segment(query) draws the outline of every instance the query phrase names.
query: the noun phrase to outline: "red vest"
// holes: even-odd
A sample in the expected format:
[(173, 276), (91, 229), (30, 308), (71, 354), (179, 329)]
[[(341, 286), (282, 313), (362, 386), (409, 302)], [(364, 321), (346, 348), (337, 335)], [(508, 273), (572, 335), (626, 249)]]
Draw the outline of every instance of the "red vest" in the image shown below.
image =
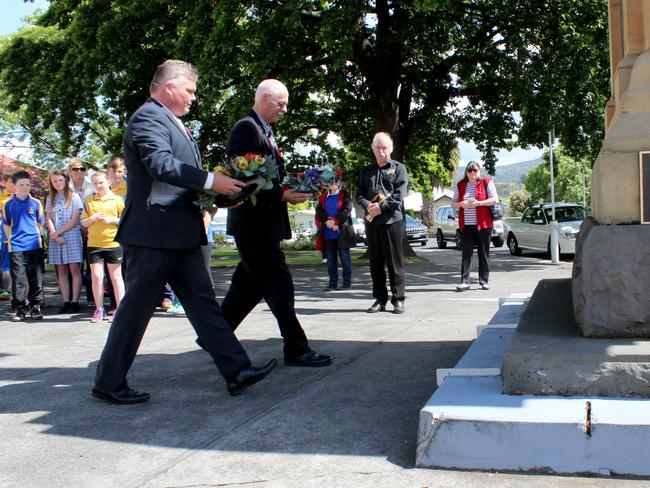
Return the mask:
[[(493, 227), (493, 222), (489, 208), (486, 206), (476, 207), (476, 213), (478, 228), (479, 230)], [(490, 178), (484, 178), (477, 181), (475, 195), (476, 200), (482, 201), (488, 199), (487, 191), (487, 187), (490, 181)], [(457, 183), (460, 201), (464, 200), (464, 197), (467, 185), (467, 181), (463, 179)], [(459, 225), (462, 231), (465, 225), (464, 220), (464, 208), (459, 208)]]

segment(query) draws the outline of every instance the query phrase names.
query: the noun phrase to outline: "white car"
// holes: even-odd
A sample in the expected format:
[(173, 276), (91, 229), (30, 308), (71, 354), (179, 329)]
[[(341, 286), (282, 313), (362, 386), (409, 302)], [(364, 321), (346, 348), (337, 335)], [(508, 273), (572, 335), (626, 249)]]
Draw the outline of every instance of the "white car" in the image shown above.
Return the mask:
[[(506, 220), (507, 228), (507, 245), (512, 255), (520, 255), (523, 249), (541, 251), (546, 251), (550, 256), (551, 212), (551, 204), (537, 204), (529, 207), (525, 210), (521, 218), (510, 218)], [(557, 203), (555, 207), (555, 216), (558, 227), (558, 238), (560, 254), (575, 254), (575, 242), (582, 221), (590, 215), (590, 209), (577, 204)]]
[[(458, 211), (454, 209), (451, 206), (448, 205), (439, 207), (436, 211), (434, 223), (434, 232), (436, 239), (438, 248), (446, 248), (448, 240), (454, 242), (457, 250), (461, 248), (461, 232), (458, 223)], [(494, 247), (502, 247), (504, 243), (504, 232), (505, 228), (502, 220), (497, 220), (493, 222), (493, 227), (491, 237), (491, 241)]]

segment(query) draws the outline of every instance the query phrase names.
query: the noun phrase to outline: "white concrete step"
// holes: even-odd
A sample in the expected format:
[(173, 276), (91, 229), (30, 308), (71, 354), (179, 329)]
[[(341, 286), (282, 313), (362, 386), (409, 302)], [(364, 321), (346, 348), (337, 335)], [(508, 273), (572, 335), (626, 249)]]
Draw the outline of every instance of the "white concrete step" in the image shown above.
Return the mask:
[[(650, 399), (610, 398), (510, 396), (502, 394), (500, 376), (488, 377), (448, 377), (421, 411), (416, 458), (416, 466), (463, 469), (528, 471), (552, 472), (565, 474), (588, 473), (603, 475), (622, 474), (644, 476), (650, 475), (650, 454), (647, 448), (650, 443)], [(587, 423), (586, 401), (591, 405), (590, 424)]]
[(505, 352), (516, 329), (508, 328), (493, 328), (491, 329), (485, 329), (481, 335), (476, 339), (454, 368), (441, 368), (437, 369), (437, 383), (439, 387), (446, 378), (453, 376), (496, 376), (501, 374), (502, 359)]

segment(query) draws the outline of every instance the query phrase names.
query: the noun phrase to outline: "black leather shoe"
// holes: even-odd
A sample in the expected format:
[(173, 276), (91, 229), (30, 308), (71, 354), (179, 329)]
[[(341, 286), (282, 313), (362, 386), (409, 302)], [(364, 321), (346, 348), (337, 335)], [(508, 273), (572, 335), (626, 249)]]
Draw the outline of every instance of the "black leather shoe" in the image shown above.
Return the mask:
[(393, 303), (394, 310), (393, 308), (393, 313), (396, 314), (403, 314), (405, 311), (405, 306), (403, 301), (397, 300)]
[(139, 392), (130, 388), (128, 386), (118, 391), (112, 392), (102, 389), (94, 385), (92, 388), (92, 394), (94, 397), (113, 404), (133, 404), (147, 402), (150, 398), (150, 393)]
[(318, 367), (327, 366), (331, 364), (332, 360), (331, 356), (319, 354), (312, 350), (300, 356), (292, 358), (293, 357), (285, 357), (284, 361), (286, 365), (292, 366), (311, 367)]
[(376, 313), (381, 311), (385, 311), (386, 304), (378, 300), (377, 299), (367, 310), (368, 313)]
[(231, 396), (235, 396), (244, 393), (248, 387), (262, 380), (274, 369), (277, 364), (277, 359), (272, 359), (261, 367), (257, 367), (251, 366), (240, 370), (237, 376), (227, 382), (227, 390)]

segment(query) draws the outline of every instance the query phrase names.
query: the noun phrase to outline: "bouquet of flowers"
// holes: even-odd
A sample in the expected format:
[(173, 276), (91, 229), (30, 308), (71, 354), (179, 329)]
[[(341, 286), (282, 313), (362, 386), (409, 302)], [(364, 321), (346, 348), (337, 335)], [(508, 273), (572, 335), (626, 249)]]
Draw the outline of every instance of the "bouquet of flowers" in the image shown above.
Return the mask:
[(221, 208), (230, 207), (250, 198), (251, 203), (256, 204), (256, 195), (259, 191), (273, 188), (273, 178), (278, 178), (278, 169), (273, 156), (269, 155), (265, 157), (257, 154), (248, 153), (242, 156), (231, 158), (224, 164), (214, 168), (213, 172), (215, 176), (224, 175), (245, 182), (246, 186), (237, 194), (229, 196), (219, 194), (211, 190), (206, 190), (200, 197), (197, 204), (205, 208), (216, 206)]
[(329, 166), (311, 168), (299, 173), (294, 173), (285, 177), (281, 184), (286, 188), (296, 192), (307, 193), (319, 193), (326, 189), (332, 180), (340, 179), (343, 173), (341, 169), (334, 170), (331, 166)]

